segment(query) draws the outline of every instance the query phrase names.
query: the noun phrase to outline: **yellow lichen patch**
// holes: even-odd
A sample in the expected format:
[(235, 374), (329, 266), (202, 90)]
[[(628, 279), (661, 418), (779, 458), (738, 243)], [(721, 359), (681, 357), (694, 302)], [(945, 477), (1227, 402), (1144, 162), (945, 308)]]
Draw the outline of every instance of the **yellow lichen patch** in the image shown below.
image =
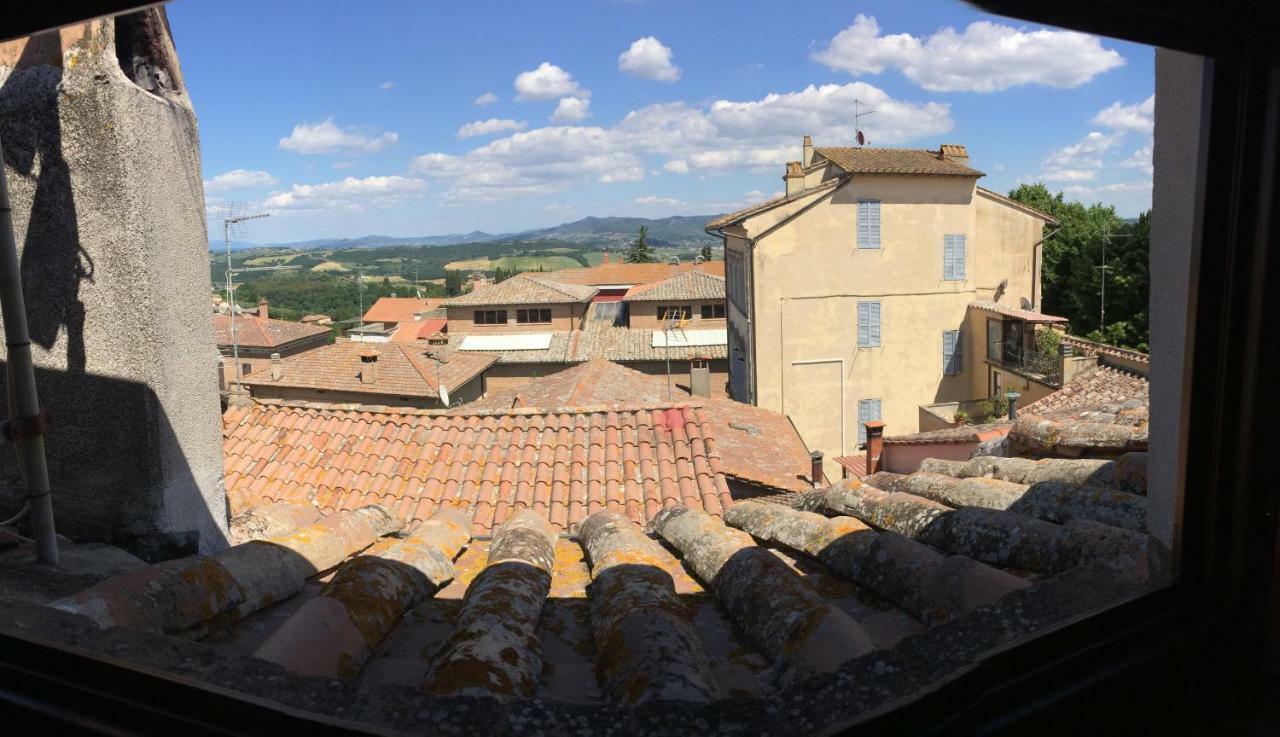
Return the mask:
[(581, 547), (568, 540), (558, 540), (555, 549), (552, 584), (549, 596), (556, 599), (579, 598), (586, 598), (586, 587), (590, 580), (590, 576)]

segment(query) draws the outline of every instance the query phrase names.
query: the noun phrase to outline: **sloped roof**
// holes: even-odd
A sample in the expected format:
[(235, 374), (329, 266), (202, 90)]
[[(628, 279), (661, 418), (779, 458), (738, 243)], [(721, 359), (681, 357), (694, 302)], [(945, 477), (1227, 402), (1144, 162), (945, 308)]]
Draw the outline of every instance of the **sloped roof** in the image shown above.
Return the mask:
[(425, 521), (442, 502), (463, 503), (474, 509), (473, 533), (492, 534), (516, 509), (531, 509), (561, 532), (574, 531), (586, 516), (604, 509), (623, 513), (638, 524), (647, 522), (663, 507), (682, 503), (718, 515), (731, 503), (715, 434), (703, 409), (687, 406), (611, 405), (550, 410), (522, 409), (488, 412), (467, 407), (454, 413), (332, 410), (258, 404), (249, 408), (231, 408), (224, 417), (226, 487), (232, 516), (264, 502), (282, 499), (313, 503), (325, 514), (379, 503), (408, 521)]
[(701, 407), (707, 423), (714, 428), (724, 472), (730, 477), (782, 491), (806, 491), (812, 486), (806, 478), (811, 469), (808, 449), (786, 415), (724, 398), (690, 397), (677, 388), (669, 396), (666, 378), (647, 374), (596, 357), (587, 362), (505, 392), (494, 393), (466, 406), (502, 410), (516, 408), (537, 408), (546, 409), (634, 402), (647, 403), (686, 401)]
[(1142, 364), (1150, 364), (1150, 355), (1138, 351), (1110, 345), (1067, 334), (1059, 336), (1061, 341), (1088, 355), (1099, 355), (1123, 359)]
[(986, 176), (983, 172), (961, 164), (941, 158), (937, 151), (900, 148), (864, 147), (819, 147), (814, 149), (816, 154), (829, 160), (845, 172), (851, 174), (896, 174), (977, 177)]
[(728, 357), (727, 345), (717, 345), (657, 347), (652, 344), (655, 331), (648, 329), (635, 329), (588, 322), (586, 329), (577, 332), (578, 338), (575, 344), (574, 360), (581, 361), (598, 358), (624, 362), (635, 361), (689, 360), (696, 358), (723, 359)]
[(814, 186), (789, 196), (785, 195), (773, 198), (721, 216), (706, 223), (703, 229), (710, 230), (719, 229), (737, 223), (750, 217), (774, 208), (806, 197), (812, 194), (825, 191), (836, 187), (849, 180), (845, 177), (839, 177), (826, 180)]
[(1000, 203), (1015, 209), (1020, 210), (1041, 219), (1046, 221), (1049, 225), (1060, 225), (1061, 223), (1053, 216), (1043, 211), (1020, 202), (992, 190), (980, 186), (975, 188), (978, 193)]
[(660, 281), (679, 273), (691, 271), (700, 271), (720, 277), (724, 277), (724, 261), (708, 261), (700, 264), (688, 262), (679, 264), (663, 263), (607, 263), (592, 267), (565, 269), (546, 273), (547, 278), (564, 283), (595, 286), (599, 287), (609, 285), (639, 285)]
[(497, 283), (481, 286), (466, 294), (451, 298), (443, 303), (445, 307), (468, 306), (503, 306), (510, 305), (580, 303), (589, 301), (598, 290), (594, 287), (561, 282), (550, 278), (545, 274), (522, 273)]
[(390, 322), (397, 323), (413, 321), (416, 315), (439, 307), (443, 302), (443, 298), (387, 297), (380, 297), (368, 310), (363, 317), (364, 322)]
[(1007, 434), (1012, 426), (1012, 421), (1004, 421), (982, 424), (969, 424), (953, 427), (894, 436), (885, 436), (883, 440), (885, 444), (914, 445), (931, 445), (935, 444), (983, 442)]
[(1068, 322), (1067, 318), (1046, 314), (989, 301), (975, 301), (968, 306), (973, 309), (978, 309), (1033, 323), (1064, 323)]
[(725, 279), (721, 276), (716, 276), (698, 271), (687, 271), (653, 283), (639, 285), (629, 289), (623, 299), (629, 302), (679, 300), (724, 300), (726, 296)]
[(412, 342), (424, 340), (439, 332), (446, 330), (448, 322), (445, 317), (427, 318), (416, 321), (412, 320), (400, 323), (390, 339), (395, 342)]
[[(440, 382), (455, 391), (470, 382), (497, 360), (495, 356), (455, 351), (440, 351), (445, 362), (437, 367), (436, 361), (427, 357), (423, 346), (396, 342), (376, 343), (343, 340), (315, 350), (281, 359), (282, 377), (278, 380), (271, 380), (269, 371), (251, 374), (242, 381), (249, 386), (271, 386), (319, 389), (376, 395), (438, 398), (437, 369)], [(377, 353), (376, 378), (373, 384), (366, 384), (361, 379), (362, 365), (361, 354), (370, 351)]]
[(243, 314), (233, 317), (216, 313), (213, 317), (216, 343), (220, 348), (232, 345), (231, 332), (233, 318), (235, 322), (236, 342), (240, 347), (269, 349), (280, 347), (292, 342), (330, 332), (327, 327), (312, 324), (259, 317)]
[(1149, 382), (1147, 378), (1108, 365), (1100, 365), (1076, 376), (1059, 390), (1021, 409), (1008, 438), (1019, 448), (1038, 455), (1112, 455), (1132, 451), (1144, 451), (1148, 448)]
[[(576, 345), (581, 335), (581, 331), (551, 331), (551, 341), (549, 347), (544, 350), (471, 351), (479, 354), (496, 356), (498, 364), (561, 363), (576, 363)], [(469, 333), (451, 332), (446, 335), (449, 348), (457, 349), (468, 336)]]

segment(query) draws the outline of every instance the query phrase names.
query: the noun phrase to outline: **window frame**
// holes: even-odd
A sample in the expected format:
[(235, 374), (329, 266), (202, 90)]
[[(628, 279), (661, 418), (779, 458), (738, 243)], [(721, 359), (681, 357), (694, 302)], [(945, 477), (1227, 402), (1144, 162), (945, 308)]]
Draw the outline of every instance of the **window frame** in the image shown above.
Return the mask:
[[(949, 281), (962, 282), (967, 281), (967, 238), (965, 233), (948, 233), (943, 235), (943, 281)], [(958, 245), (959, 249), (958, 258), (956, 251)]]
[[(551, 324), (553, 320), (552, 311), (550, 308), (518, 308), (516, 311), (516, 320), (517, 324), (526, 325), (547, 325)], [(539, 319), (533, 320), (527, 319), (531, 313), (536, 313)], [(540, 319), (545, 312), (546, 320)]]
[(692, 304), (660, 304), (656, 306), (657, 319), (663, 323), (674, 318), (668, 317), (668, 311), (675, 310), (679, 311), (680, 317), (673, 319), (679, 319), (687, 321), (692, 319)]
[[(950, 377), (958, 376), (964, 372), (963, 360), (964, 354), (963, 337), (964, 333), (963, 329), (943, 330), (943, 376)], [(950, 358), (947, 353), (947, 342), (949, 336), (955, 336)]]
[[(727, 311), (723, 303), (713, 303), (709, 304), (704, 304), (700, 306), (700, 319), (725, 319), (727, 316)], [(714, 314), (717, 310), (721, 313), (718, 315)]]
[[(474, 310), (473, 319), (473, 324), (485, 326), (502, 325), (508, 324), (509, 317), (506, 309), (481, 309)], [(492, 320), (487, 317), (490, 315), (494, 316)], [(484, 319), (480, 318), (484, 315)]]
[[(860, 198), (857, 202), (857, 208), (855, 218), (855, 246), (857, 250), (880, 250), (882, 246), (882, 200), (873, 198)], [(866, 230), (865, 239), (863, 230), (864, 226)]]
[[(877, 348), (882, 347), (882, 302), (878, 300), (858, 300), (855, 314), (856, 340), (858, 348)], [(863, 305), (867, 305), (866, 328), (866, 339), (863, 338)]]
[[(867, 436), (865, 423), (873, 421), (881, 421), (883, 416), (882, 398), (876, 397), (874, 398), (863, 398), (858, 400), (857, 408), (858, 438), (858, 445), (860, 448), (865, 447), (867, 440)], [(873, 417), (870, 410), (865, 418), (863, 410), (864, 406), (875, 412)]]

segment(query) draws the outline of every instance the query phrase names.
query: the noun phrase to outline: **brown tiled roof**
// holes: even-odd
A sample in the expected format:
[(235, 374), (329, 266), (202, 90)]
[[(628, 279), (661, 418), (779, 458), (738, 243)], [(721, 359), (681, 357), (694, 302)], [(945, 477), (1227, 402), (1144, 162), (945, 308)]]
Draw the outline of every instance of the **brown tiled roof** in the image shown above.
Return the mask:
[(731, 504), (715, 435), (703, 410), (689, 406), (650, 407), (610, 405), (606, 407), (466, 413), (345, 411), (258, 404), (248, 408), (231, 408), (224, 417), (225, 483), (232, 516), (265, 502), (285, 499), (311, 502), (327, 513), (379, 503), (408, 521), (427, 520), (442, 502), (467, 505), (474, 513), (473, 533), (490, 535), (515, 509), (532, 509), (562, 532), (573, 530), (588, 515), (607, 508), (644, 524), (664, 506), (683, 504), (718, 515)]
[[(253, 374), (243, 380), (252, 387), (256, 385), (319, 389), (377, 395), (438, 398), (437, 363), (424, 355), (428, 347), (401, 343), (373, 343), (343, 340), (318, 349), (286, 358), (281, 361), (282, 375), (278, 381), (270, 378), (269, 372)], [(445, 362), (439, 366), (439, 380), (454, 391), (469, 383), (496, 361), (494, 356), (457, 351), (441, 351)], [(372, 350), (378, 354), (375, 383), (367, 384), (361, 381), (362, 362), (359, 354)]]
[(996, 192), (979, 186), (976, 188), (979, 193), (991, 199), (1006, 205), (1015, 209), (1021, 210), (1046, 221), (1049, 225), (1060, 225), (1059, 221), (1051, 215), (1038, 209), (1012, 199)]
[(364, 322), (388, 322), (397, 323), (413, 321), (416, 315), (439, 307), (444, 300), (440, 298), (392, 297), (380, 297), (368, 310), (363, 317)]
[(847, 178), (842, 177), (829, 179), (792, 196), (782, 196), (767, 200), (731, 213), (725, 214), (704, 224), (705, 230), (713, 230), (726, 227), (778, 206), (792, 202), (818, 192), (829, 190), (846, 182)]
[(1067, 318), (1040, 313), (990, 301), (976, 301), (968, 306), (973, 309), (978, 309), (1033, 323), (1067, 323)]
[(1132, 451), (1144, 451), (1148, 448), (1149, 384), (1147, 378), (1110, 366), (1100, 365), (1076, 376), (1058, 391), (1021, 409), (1009, 438), (1016, 448), (1033, 454), (1065, 456), (1096, 455), (1106, 456)]
[(657, 403), (669, 401), (686, 401), (701, 406), (707, 423), (713, 427), (725, 473), (730, 477), (758, 485), (786, 491), (805, 491), (811, 488), (805, 477), (810, 470), (809, 451), (786, 415), (723, 398), (690, 397), (677, 388), (670, 397), (666, 378), (647, 374), (598, 358), (508, 391), (494, 394), (470, 404), (466, 408), (510, 409), (514, 407), (547, 409), (617, 403)]
[(968, 166), (941, 158), (937, 151), (899, 148), (866, 147), (819, 147), (814, 149), (815, 154), (824, 157), (849, 174), (895, 174), (982, 177), (984, 173)]
[(858, 455), (837, 456), (832, 459), (843, 468), (847, 470), (852, 477), (856, 479), (863, 479), (866, 475), (866, 458), (865, 454), (856, 454)]
[(661, 281), (632, 287), (624, 297), (624, 302), (676, 300), (724, 300), (726, 296), (725, 278), (695, 271), (690, 271), (675, 275)]
[(479, 287), (469, 293), (448, 299), (444, 303), (445, 307), (464, 306), (581, 303), (589, 301), (597, 291), (595, 287), (565, 283), (549, 278), (547, 274), (534, 274), (523, 273), (500, 282)]
[(887, 444), (913, 445), (980, 442), (984, 442), (1007, 434), (1013, 423), (1009, 421), (967, 425), (895, 436), (886, 436), (882, 439)]
[[(575, 357), (575, 346), (581, 335), (581, 331), (549, 331), (552, 337), (549, 347), (545, 349), (493, 351), (471, 351), (483, 355), (495, 355), (498, 364), (556, 363), (578, 363)], [(456, 349), (468, 335), (467, 333), (457, 333), (451, 332), (447, 334), (449, 347)]]
[(1076, 375), (1059, 390), (1018, 410), (1020, 414), (1040, 414), (1078, 411), (1102, 405), (1121, 404), (1137, 400), (1144, 407), (1148, 404), (1149, 388), (1149, 379), (1115, 367), (1101, 365)]
[[(292, 342), (330, 332), (327, 327), (312, 324), (274, 319), (265, 319), (242, 314), (235, 317), (236, 342), (240, 347), (269, 349), (280, 347)], [(231, 345), (231, 326), (233, 318), (227, 315), (215, 314), (213, 318), (216, 340), (218, 347), (226, 347)]]
[(391, 341), (398, 342), (412, 342), (426, 340), (435, 334), (447, 330), (447, 318), (428, 318), (416, 321), (411, 320), (400, 324), (391, 336)]
[(617, 362), (679, 360), (688, 360), (696, 358), (725, 359), (728, 355), (727, 345), (656, 347), (652, 346), (654, 330), (636, 329), (589, 323), (587, 328), (579, 332), (573, 360), (584, 361), (593, 358), (602, 358)]
[(602, 264), (592, 267), (565, 269), (543, 274), (546, 278), (565, 283), (591, 286), (620, 285), (635, 285), (646, 284), (662, 280), (679, 273), (691, 271), (699, 271), (722, 277), (724, 277), (724, 261), (709, 261), (700, 264), (690, 263), (673, 264), (667, 263), (645, 263), (641, 264), (621, 263), (612, 263)]
[(1078, 350), (1079, 355), (1099, 355), (1124, 359), (1142, 364), (1150, 364), (1150, 355), (1139, 351), (1121, 348), (1071, 335), (1061, 335), (1060, 339), (1062, 343), (1069, 345)]

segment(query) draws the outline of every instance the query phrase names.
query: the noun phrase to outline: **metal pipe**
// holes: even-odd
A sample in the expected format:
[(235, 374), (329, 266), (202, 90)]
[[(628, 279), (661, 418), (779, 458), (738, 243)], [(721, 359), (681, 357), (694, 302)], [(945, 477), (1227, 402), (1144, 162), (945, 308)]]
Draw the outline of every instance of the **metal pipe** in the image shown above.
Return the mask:
[[(7, 363), (12, 401), (10, 409), (16, 419), (22, 419), (27, 427), (42, 428), (41, 413), (35, 380), (29, 333), (5, 170), (0, 164), (0, 307), (7, 344)], [(38, 562), (57, 565), (59, 559), (51, 500), (51, 491), (44, 449), (43, 429), (36, 429), (17, 434), (15, 444), (20, 466), (24, 475)], [(3, 161), (3, 147), (0, 143), (0, 161)]]

